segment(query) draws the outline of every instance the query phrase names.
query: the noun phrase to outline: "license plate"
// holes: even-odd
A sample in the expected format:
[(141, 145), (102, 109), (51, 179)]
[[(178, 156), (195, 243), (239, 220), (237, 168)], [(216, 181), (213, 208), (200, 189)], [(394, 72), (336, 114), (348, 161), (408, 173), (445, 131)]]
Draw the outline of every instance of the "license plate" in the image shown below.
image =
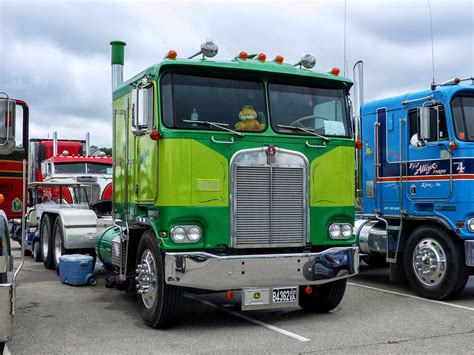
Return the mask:
[(298, 287), (278, 287), (276, 288), (248, 288), (242, 290), (242, 310), (270, 309), (277, 308), (294, 307), (298, 305)]
[(297, 288), (295, 287), (290, 287), (286, 288), (274, 288), (272, 291), (272, 303), (274, 304), (289, 303), (294, 303), (297, 299)]

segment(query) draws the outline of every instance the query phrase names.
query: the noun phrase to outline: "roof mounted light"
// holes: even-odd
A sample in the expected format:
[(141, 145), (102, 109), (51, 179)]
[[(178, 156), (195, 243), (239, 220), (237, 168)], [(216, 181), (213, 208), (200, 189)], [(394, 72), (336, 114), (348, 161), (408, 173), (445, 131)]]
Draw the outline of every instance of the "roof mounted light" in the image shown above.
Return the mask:
[(166, 56), (165, 55), (165, 59), (176, 59), (177, 55), (177, 52), (174, 50), (169, 50)]
[(281, 64), (283, 63), (284, 59), (284, 57), (280, 55), (277, 55), (274, 60), (276, 63)]
[(258, 61), (263, 62), (265, 62), (266, 58), (266, 55), (263, 53), (259, 53), (257, 57)]
[(191, 59), (201, 54), (205, 57), (211, 58), (217, 55), (218, 51), (218, 46), (213, 40), (209, 39), (208, 39), (201, 44), (201, 50), (197, 53), (188, 58)]
[(247, 52), (243, 51), (242, 50), (239, 54), (238, 58), (242, 60), (247, 60), (249, 56)]
[(335, 76), (339, 76), (340, 72), (340, 69), (337, 67), (335, 67), (331, 69), (330, 73)]
[(300, 60), (295, 66), (302, 66), (306, 69), (311, 69), (315, 66), (316, 62), (316, 58), (312, 55), (308, 53), (302, 56)]

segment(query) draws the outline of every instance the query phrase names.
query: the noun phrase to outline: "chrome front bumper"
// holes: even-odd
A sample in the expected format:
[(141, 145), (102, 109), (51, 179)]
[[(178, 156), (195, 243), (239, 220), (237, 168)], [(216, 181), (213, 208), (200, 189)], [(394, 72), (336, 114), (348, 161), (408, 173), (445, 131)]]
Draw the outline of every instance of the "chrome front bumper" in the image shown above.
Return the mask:
[(336, 247), (317, 253), (277, 254), (263, 255), (249, 255), (219, 256), (204, 252), (173, 252), (165, 254), (165, 274), (166, 282), (172, 285), (220, 291), (253, 287), (295, 286), (302, 285), (314, 285), (326, 283), (352, 276), (358, 273), (359, 265), (359, 252), (357, 247)]

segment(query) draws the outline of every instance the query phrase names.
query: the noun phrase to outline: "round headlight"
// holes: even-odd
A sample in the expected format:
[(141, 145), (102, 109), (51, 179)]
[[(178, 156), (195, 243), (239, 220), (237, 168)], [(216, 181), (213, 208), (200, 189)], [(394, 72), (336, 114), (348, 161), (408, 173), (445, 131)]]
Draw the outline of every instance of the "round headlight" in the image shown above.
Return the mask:
[(196, 226), (192, 226), (188, 231), (188, 237), (190, 241), (198, 241), (201, 237), (202, 233), (200, 228)]
[(468, 227), (469, 231), (474, 232), (474, 218), (471, 218), (468, 222)]
[(184, 241), (186, 237), (186, 232), (184, 228), (180, 227), (176, 227), (171, 230), (171, 237), (174, 241), (179, 243)]
[(341, 227), (341, 232), (343, 237), (346, 238), (350, 238), (352, 236), (353, 232), (352, 226), (349, 224), (343, 224)]
[(329, 228), (329, 234), (331, 238), (339, 238), (341, 234), (341, 230), (340, 225), (336, 224), (332, 224)]

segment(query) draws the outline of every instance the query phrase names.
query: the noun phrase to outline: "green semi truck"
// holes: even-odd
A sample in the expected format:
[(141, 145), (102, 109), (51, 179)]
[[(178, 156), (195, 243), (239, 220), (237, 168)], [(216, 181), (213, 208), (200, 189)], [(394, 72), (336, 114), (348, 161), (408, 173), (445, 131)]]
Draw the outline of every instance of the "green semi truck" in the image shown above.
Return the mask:
[(176, 319), (185, 288), (224, 292), (229, 299), (241, 291), (242, 310), (300, 306), (310, 312), (326, 312), (335, 308), (343, 299), (347, 278), (358, 272), (358, 249), (354, 246), (354, 144), (348, 96), (352, 83), (334, 68), (328, 72), (314, 72), (315, 58), (306, 53), (297, 64), (286, 63), (281, 55), (267, 61), (266, 55), (242, 52), (230, 61), (214, 61), (218, 48), (213, 41), (204, 41), (199, 52), (187, 59), (178, 58), (172, 49), (160, 63), (152, 66), (123, 83), (124, 42), (114, 41), (112, 47), (113, 125), (113, 195), (112, 210), (114, 225), (97, 238), (96, 253), (105, 266), (118, 272), (121, 280), (137, 290), (140, 311), (146, 324), (156, 328), (166, 327)]

